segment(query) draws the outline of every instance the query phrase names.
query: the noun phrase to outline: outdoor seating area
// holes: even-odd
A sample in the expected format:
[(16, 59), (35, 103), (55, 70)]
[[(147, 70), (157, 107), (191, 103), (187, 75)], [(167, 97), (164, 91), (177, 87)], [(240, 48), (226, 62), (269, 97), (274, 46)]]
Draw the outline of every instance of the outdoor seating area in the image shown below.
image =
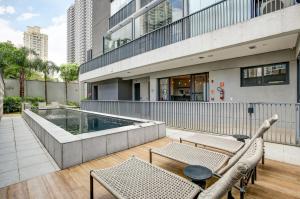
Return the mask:
[[(256, 169), (258, 162), (262, 159), (264, 151), (263, 139), (263, 135), (278, 119), (276, 113), (273, 117), (265, 121), (245, 146), (231, 158), (222, 153), (180, 143), (171, 143), (162, 148), (150, 149), (149, 163), (133, 157), (118, 165), (113, 167), (99, 170), (92, 170), (90, 174), (90, 198), (94, 198), (93, 183), (94, 178), (115, 196), (120, 199), (127, 198), (193, 198), (199, 194), (198, 198), (220, 198), (228, 193), (228, 198), (232, 198), (231, 190), (234, 188), (240, 191), (240, 198), (244, 198), (246, 187), (250, 178), (254, 185), (256, 177)], [(195, 178), (193, 174), (186, 176), (192, 179), (192, 183), (188, 183), (185, 178), (181, 178), (158, 167), (151, 165), (153, 158), (152, 153), (163, 157), (168, 158), (187, 165), (195, 165), (190, 172), (194, 172), (199, 174)], [(203, 168), (209, 171), (220, 179), (207, 189), (205, 180), (212, 176), (206, 175), (202, 178), (203, 172)], [(184, 174), (188, 173), (186, 170), (189, 166), (184, 169)], [(197, 166), (201, 166), (200, 171), (197, 171)], [(239, 185), (235, 185), (239, 182)]]
[[(162, 147), (175, 141), (169, 138), (164, 138), (159, 140), (107, 156), (67, 169), (51, 173), (46, 175), (33, 178), (13, 185), (0, 189), (0, 198), (20, 198), (24, 199), (29, 198), (90, 198), (90, 171), (114, 167), (121, 164), (133, 156), (140, 159), (132, 162), (141, 162), (147, 166), (149, 165), (149, 149)], [(299, 182), (300, 174), (300, 167), (267, 159), (263, 166), (260, 162), (257, 166), (257, 179), (254, 184), (249, 184), (244, 198), (264, 198), (268, 199), (281, 198), (299, 198), (299, 192), (300, 186)], [(157, 172), (164, 171), (165, 175), (174, 176), (174, 179), (184, 179), (183, 169), (186, 165), (159, 156), (153, 160), (153, 164), (149, 168), (156, 170), (157, 167)], [(94, 186), (94, 198), (105, 199), (111, 199), (116, 198), (105, 188), (95, 181)], [(207, 180), (207, 187), (211, 187), (222, 184), (222, 179), (218, 180), (215, 176)], [(234, 188), (231, 193), (235, 198), (239, 198), (239, 190)], [(157, 182), (153, 188), (161, 186)], [(195, 185), (190, 188), (197, 190), (201, 188), (194, 188)], [(192, 184), (186, 180), (182, 180), (187, 183)], [(223, 198), (227, 198), (226, 194)], [(217, 185), (215, 181), (219, 182)]]

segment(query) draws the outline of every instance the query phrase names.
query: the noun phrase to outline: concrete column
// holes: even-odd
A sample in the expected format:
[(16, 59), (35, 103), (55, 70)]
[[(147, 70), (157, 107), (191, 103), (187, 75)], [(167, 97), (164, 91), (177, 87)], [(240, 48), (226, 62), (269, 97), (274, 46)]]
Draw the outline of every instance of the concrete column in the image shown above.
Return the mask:
[(150, 78), (150, 101), (157, 101), (158, 99), (158, 91), (159, 93), (158, 88), (158, 79), (154, 78)]

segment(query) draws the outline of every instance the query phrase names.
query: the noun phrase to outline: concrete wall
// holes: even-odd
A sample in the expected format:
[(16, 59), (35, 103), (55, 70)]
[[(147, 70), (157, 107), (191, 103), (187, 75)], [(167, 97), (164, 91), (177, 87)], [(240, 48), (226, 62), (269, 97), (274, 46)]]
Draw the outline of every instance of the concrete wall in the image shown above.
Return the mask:
[(139, 83), (140, 83), (140, 101), (149, 101), (149, 88), (150, 82), (149, 77), (144, 78), (134, 79), (132, 82), (132, 99), (134, 100), (135, 91), (134, 86), (134, 84)]
[(102, 54), (103, 52), (103, 37), (104, 35), (107, 31), (109, 29), (108, 20), (110, 16), (110, 0), (93, 0), (93, 13), (92, 32), (92, 40), (93, 58), (98, 56)]
[[(225, 101), (242, 102), (277, 102), (296, 103), (297, 99), (297, 61), (294, 56), (295, 54), (295, 50), (283, 50), (274, 52), (250, 56), (227, 60), (192, 66), (158, 72), (146, 75), (150, 77), (150, 100), (154, 101), (158, 99), (158, 78), (189, 74), (194, 74), (206, 72), (209, 72), (209, 81), (214, 80), (215, 84), (210, 84), (210, 89), (215, 89), (221, 81), (225, 83)], [(290, 82), (286, 85), (261, 86), (247, 87), (240, 87), (240, 68), (244, 67), (276, 63), (280, 62), (290, 62), (289, 74)], [(219, 95), (216, 91), (215, 101), (219, 101)]]
[(127, 80), (115, 79), (110, 79), (112, 80), (107, 80), (93, 83), (92, 86), (92, 98), (94, 95), (94, 86), (98, 86), (98, 100), (131, 100), (132, 95), (132, 91), (131, 84), (132, 86), (131, 80)]
[(132, 81), (130, 80), (123, 80), (119, 79), (118, 82), (118, 87), (119, 85), (118, 92), (119, 100), (130, 100), (134, 99), (132, 97)]
[[(48, 100), (48, 102), (56, 101), (61, 103), (64, 104), (66, 99), (65, 88), (65, 83), (63, 82), (47, 82)], [(45, 93), (44, 82), (42, 81), (33, 81), (29, 80), (25, 82), (25, 96), (38, 97), (45, 97)], [(19, 96), (19, 80), (13, 79), (5, 79), (5, 96)], [(77, 83), (69, 83), (68, 86), (68, 101), (73, 101), (79, 103), (80, 99), (79, 92), (79, 84)]]

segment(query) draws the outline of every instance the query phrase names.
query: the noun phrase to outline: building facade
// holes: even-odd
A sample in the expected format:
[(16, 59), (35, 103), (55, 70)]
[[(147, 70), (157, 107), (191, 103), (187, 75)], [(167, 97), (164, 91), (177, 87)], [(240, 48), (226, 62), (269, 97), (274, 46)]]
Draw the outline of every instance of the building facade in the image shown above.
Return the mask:
[(72, 5), (68, 8), (67, 13), (67, 62), (70, 63), (75, 63), (75, 7), (76, 6)]
[[(48, 35), (44, 34), (41, 33), (40, 27), (36, 26), (32, 27), (28, 26), (26, 32), (25, 30), (23, 39), (24, 43), (24, 46), (29, 49), (34, 50), (34, 51), (38, 57), (45, 61), (48, 60)], [(32, 56), (34, 55), (29, 55)]]
[(102, 54), (81, 65), (80, 82), (89, 83), (88, 96), (94, 100), (122, 100), (145, 101), (192, 101), (215, 102), (276, 102), (295, 103), (300, 101), (300, 71), (299, 67), (300, 35), (300, 1), (294, 0), (185, 0), (113, 0), (106, 8), (110, 7), (110, 17), (105, 21), (109, 29), (104, 33), (93, 28), (93, 35), (104, 42), (92, 43), (92, 48), (102, 48)]
[(92, 44), (92, 10), (93, 0), (75, 0), (74, 4), (70, 6), (67, 12), (67, 61), (70, 63), (75, 63), (80, 64), (84, 63), (92, 58), (92, 50), (91, 52)]

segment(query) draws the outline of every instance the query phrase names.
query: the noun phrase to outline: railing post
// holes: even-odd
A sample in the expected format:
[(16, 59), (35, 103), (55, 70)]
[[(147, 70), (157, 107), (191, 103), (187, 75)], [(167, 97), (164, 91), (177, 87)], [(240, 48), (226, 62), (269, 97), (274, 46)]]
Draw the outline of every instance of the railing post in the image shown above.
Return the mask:
[(250, 103), (248, 108), (249, 120), (250, 131), (249, 132), (249, 133), (252, 138), (252, 115), (254, 112), (254, 107), (252, 103)]

